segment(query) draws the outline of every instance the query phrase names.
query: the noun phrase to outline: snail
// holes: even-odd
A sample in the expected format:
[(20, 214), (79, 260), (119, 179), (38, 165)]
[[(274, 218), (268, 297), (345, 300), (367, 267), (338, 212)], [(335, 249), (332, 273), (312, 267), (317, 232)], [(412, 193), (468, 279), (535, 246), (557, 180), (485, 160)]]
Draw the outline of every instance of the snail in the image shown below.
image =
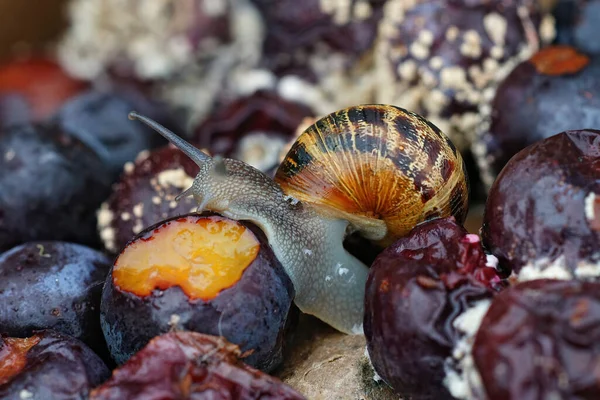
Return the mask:
[(466, 216), (469, 193), (468, 182), (462, 157), (447, 137), (436, 127), (418, 115), (397, 107), (384, 105), (362, 105), (338, 111), (324, 117), (305, 130), (292, 146), (273, 179), (253, 167), (234, 159), (212, 158), (157, 123), (132, 111), (129, 118), (139, 120), (156, 130), (197, 163), (200, 168), (192, 186), (177, 197), (193, 196), (198, 203), (198, 211), (208, 210), (236, 220), (250, 220), (264, 231), (273, 250), (293, 282), (296, 292), (295, 304), (305, 313), (312, 314), (343, 333), (362, 334), (364, 294), (368, 268), (343, 248), (345, 234), (357, 230), (367, 238), (384, 246), (408, 232), (417, 224), (429, 219), (453, 215), (461, 224)]

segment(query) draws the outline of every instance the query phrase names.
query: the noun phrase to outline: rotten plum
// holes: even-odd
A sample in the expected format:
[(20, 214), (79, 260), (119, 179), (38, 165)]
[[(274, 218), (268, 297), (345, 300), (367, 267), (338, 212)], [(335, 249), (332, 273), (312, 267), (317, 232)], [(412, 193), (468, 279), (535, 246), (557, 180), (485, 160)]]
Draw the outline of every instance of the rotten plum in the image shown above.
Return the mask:
[(244, 364), (244, 359), (239, 347), (228, 342), (223, 338), (192, 332), (173, 332), (154, 338), (124, 365), (114, 371), (110, 379), (91, 393), (90, 400), (114, 400), (121, 399), (138, 400), (154, 398), (159, 392), (164, 399), (187, 398), (191, 399), (240, 400), (264, 399), (293, 400), (303, 400), (304, 397), (278, 380)]
[(14, 59), (0, 67), (0, 96), (3, 100), (0, 104), (0, 111), (1, 121), (3, 125), (22, 122), (40, 121), (49, 117), (60, 108), (65, 101), (83, 91), (88, 87), (87, 83), (69, 76), (58, 64), (49, 59), (40, 56), (23, 59)]
[(600, 283), (575, 281), (537, 280), (518, 284), (505, 290), (494, 299), (480, 326), (472, 349), (474, 362), (481, 377), (481, 382), (489, 400), (512, 399), (527, 400), (556, 398), (567, 399), (596, 399), (600, 397), (600, 384), (596, 377), (600, 363)]
[(141, 151), (154, 148), (166, 144), (165, 140), (155, 132), (142, 124), (136, 124), (128, 119), (129, 112), (135, 110), (154, 119), (170, 128), (177, 129), (170, 116), (161, 109), (158, 103), (151, 101), (138, 91), (130, 89), (110, 92), (90, 91), (82, 94), (70, 100), (58, 112), (53, 121), (59, 129), (78, 138), (89, 146), (102, 158), (113, 177), (117, 177), (122, 171), (125, 163), (133, 161)]
[(482, 230), (482, 236), (485, 247), (499, 259), (500, 265), (511, 270), (521, 279), (537, 278), (542, 274), (551, 274), (547, 277), (586, 277), (599, 276), (600, 249), (600, 131), (594, 130), (565, 131), (533, 144), (516, 154), (503, 169), (491, 188), (485, 209)]
[(101, 305), (101, 325), (113, 358), (121, 365), (153, 337), (168, 331), (175, 325), (180, 328), (224, 337), (240, 346), (244, 352), (251, 351), (245, 362), (267, 372), (281, 364), (283, 347), (288, 326), (294, 293), (291, 281), (274, 255), (263, 233), (251, 224), (227, 219), (220, 216), (194, 214), (170, 219), (148, 228), (127, 245), (116, 260), (104, 287)]
[(32, 336), (24, 338), (4, 337), (0, 335), (0, 399), (33, 399), (78, 400), (87, 397), (92, 388), (100, 384), (110, 376), (110, 372), (101, 359), (84, 344), (78, 340), (51, 330), (36, 331)]
[(413, 229), (410, 234), (394, 243), (377, 257), (370, 270), (366, 288), (364, 328), (369, 356), (377, 373), (400, 394), (415, 399), (434, 399), (451, 397), (443, 383), (445, 375), (444, 365), (461, 336), (453, 323), (459, 315), (479, 302), (490, 301), (500, 280), (495, 270), (487, 265), (487, 259), (477, 235), (469, 234), (451, 218), (427, 221)]
[(92, 246), (99, 246), (99, 239), (96, 230), (95, 211), (107, 196), (110, 189), (110, 177), (102, 162), (91, 149), (77, 139), (61, 131), (38, 125), (11, 125), (0, 130), (0, 252), (25, 242), (37, 240), (58, 240), (74, 242)]
[(191, 196), (175, 201), (176, 196), (192, 185), (193, 179), (198, 172), (198, 166), (178, 149), (171, 147), (164, 147), (153, 151), (140, 154), (134, 163), (127, 163), (119, 180), (112, 188), (112, 192), (108, 200), (103, 203), (98, 213), (98, 228), (105, 248), (111, 253), (118, 253), (131, 240), (145, 228), (168, 218), (189, 213), (197, 208), (197, 204)]
[(194, 141), (199, 147), (208, 149), (211, 153), (241, 160), (263, 171), (267, 171), (279, 163), (279, 156), (289, 140), (291, 139), (304, 118), (312, 116), (311, 110), (305, 106), (282, 98), (270, 91), (260, 91), (220, 107), (194, 131)]
[(110, 268), (110, 261), (102, 254), (92, 249), (80, 245), (62, 242), (42, 241), (23, 244), (3, 253), (0, 257), (0, 333), (19, 337), (31, 335), (33, 331), (43, 329), (53, 329), (81, 340), (98, 351), (103, 350), (104, 342), (100, 328), (99, 318), (102, 287)]
[(563, 131), (579, 129), (600, 128), (600, 56), (588, 56), (569, 46), (552, 46), (539, 51), (528, 60), (518, 65), (500, 85), (491, 104), (492, 110), (487, 124), (482, 125), (480, 137), (472, 148), (477, 157), (483, 181), (490, 187), (494, 179), (512, 156), (529, 145)]
[(552, 16), (541, 10), (536, 0), (440, 0), (421, 2), (392, 0), (385, 9), (381, 32), (387, 33), (382, 39), (377, 53), (380, 79), (378, 89), (377, 102), (400, 105), (425, 117), (447, 134), (461, 151), (467, 150), (481, 121), (481, 113), (493, 96), (495, 88), (505, 74), (520, 61), (526, 59), (543, 44), (552, 42), (554, 34)]

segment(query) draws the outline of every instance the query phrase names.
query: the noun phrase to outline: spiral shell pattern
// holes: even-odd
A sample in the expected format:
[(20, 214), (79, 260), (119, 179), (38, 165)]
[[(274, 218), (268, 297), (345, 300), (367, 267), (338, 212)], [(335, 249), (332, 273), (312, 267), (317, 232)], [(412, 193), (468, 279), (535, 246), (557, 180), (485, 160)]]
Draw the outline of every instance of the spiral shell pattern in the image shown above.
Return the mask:
[(340, 110), (324, 117), (305, 130), (292, 147), (277, 171), (275, 179), (287, 195), (312, 205), (335, 218), (343, 218), (352, 214), (351, 223), (359, 230), (365, 230), (375, 222), (383, 221), (387, 229), (384, 238), (378, 242), (382, 245), (388, 245), (396, 239), (406, 234), (417, 224), (426, 220), (453, 215), (459, 223), (464, 222), (468, 209), (469, 186), (464, 162), (459, 152), (445, 134), (431, 123), (418, 115), (395, 106), (383, 105), (363, 105)]

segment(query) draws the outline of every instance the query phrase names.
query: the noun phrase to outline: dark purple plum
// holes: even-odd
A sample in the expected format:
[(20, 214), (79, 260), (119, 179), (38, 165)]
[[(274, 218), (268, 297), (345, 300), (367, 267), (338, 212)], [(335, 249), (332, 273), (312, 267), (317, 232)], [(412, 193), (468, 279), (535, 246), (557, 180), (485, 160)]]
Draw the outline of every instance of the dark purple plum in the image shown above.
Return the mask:
[(31, 335), (35, 330), (52, 329), (76, 338), (98, 351), (105, 349), (99, 321), (102, 288), (111, 264), (110, 260), (101, 253), (80, 245), (62, 242), (42, 241), (23, 244), (3, 253), (0, 257), (0, 334), (22, 337)]
[(600, 383), (597, 378), (600, 361), (600, 283), (574, 281), (536, 280), (518, 284), (505, 290), (494, 299), (479, 328), (473, 347), (473, 357), (488, 399), (493, 400), (517, 399), (522, 400), (555, 399), (600, 399)]
[(114, 178), (121, 173), (125, 163), (134, 160), (141, 151), (154, 148), (166, 143), (162, 137), (145, 125), (133, 122), (127, 118), (130, 111), (135, 111), (148, 116), (173, 129), (178, 130), (169, 116), (162, 110), (160, 105), (151, 101), (139, 92), (132, 89), (108, 92), (94, 91), (88, 91), (72, 99), (63, 106), (55, 117), (54, 122), (61, 130), (78, 138), (96, 152), (106, 164)]
[(238, 159), (246, 162), (261, 170), (266, 171), (279, 164), (282, 151), (287, 144), (293, 137), (304, 118), (313, 116), (312, 111), (306, 106), (282, 98), (273, 92), (265, 91), (260, 91), (251, 95), (221, 106), (199, 126), (194, 131), (194, 143), (201, 148), (207, 148), (210, 153)]
[(482, 126), (481, 136), (474, 145), (473, 149), (480, 165), (482, 177), (489, 187), (510, 158), (527, 146), (563, 131), (581, 129), (600, 129), (600, 60), (600, 56), (587, 56), (568, 46), (552, 46), (539, 51), (528, 60), (518, 65), (500, 85), (492, 102), (492, 109), (488, 124)]
[(110, 372), (102, 360), (83, 343), (66, 335), (50, 330), (36, 331), (32, 336), (26, 338), (0, 337), (0, 398), (14, 400), (35, 399), (70, 400), (79, 400), (87, 397), (92, 388), (100, 384), (110, 376)]
[(470, 234), (451, 217), (426, 222), (416, 226), (410, 234), (391, 245), (377, 257), (370, 270), (366, 288), (364, 328), (369, 356), (377, 373), (402, 396), (413, 399), (439, 399), (451, 397), (443, 384), (445, 360), (450, 357), (454, 346), (461, 337), (453, 323), (460, 314), (480, 301), (491, 299), (499, 286), (500, 280), (495, 269), (486, 265), (486, 256), (477, 235)]
[(170, 219), (148, 228), (127, 245), (117, 258), (103, 290), (101, 308), (102, 328), (112, 355), (117, 363), (122, 364), (153, 337), (169, 331), (174, 327), (209, 334), (223, 336), (249, 354), (245, 361), (250, 365), (265, 371), (271, 371), (281, 363), (283, 347), (288, 326), (292, 323), (292, 302), (295, 295), (291, 281), (274, 255), (263, 233), (253, 225), (224, 218), (220, 216), (193, 214)]
[(168, 146), (140, 155), (134, 163), (127, 163), (118, 182), (112, 186), (111, 196), (102, 205), (98, 213), (98, 228), (105, 247), (111, 254), (117, 254), (124, 248), (126, 244), (145, 228), (168, 218), (189, 213), (197, 208), (197, 204), (192, 197), (186, 197), (175, 202), (175, 197), (192, 185), (193, 179), (199, 171), (198, 166), (178, 149)]
[(153, 339), (124, 365), (114, 371), (110, 379), (91, 393), (90, 400), (143, 400), (154, 398), (160, 394), (160, 399), (170, 399), (259, 400), (303, 400), (304, 397), (277, 379), (261, 372), (243, 363), (245, 359), (238, 346), (228, 342), (223, 338), (191, 332), (174, 332), (162, 335)]
[(91, 149), (79, 140), (59, 130), (38, 125), (17, 125), (0, 129), (0, 251), (6, 250), (14, 246), (28, 241), (41, 240), (58, 240), (74, 242), (99, 247), (99, 239), (96, 230), (95, 210), (108, 195), (110, 188), (110, 176), (102, 162)]
[(263, 59), (266, 67), (280, 75), (289, 74), (296, 74), (310, 81), (315, 79), (314, 71), (311, 70), (310, 59), (326, 52), (342, 54), (348, 68), (372, 49), (378, 30), (378, 22), (381, 18), (384, 0), (366, 0), (358, 2), (343, 2), (312, 0), (299, 2), (294, 0), (252, 0), (262, 14), (266, 30), (266, 36), (263, 46)]
[(552, 264), (562, 267), (569, 275), (588, 275), (593, 272), (589, 267), (600, 262), (600, 130), (581, 130), (563, 132), (533, 144), (516, 154), (503, 169), (491, 188), (485, 209), (482, 231), (482, 237), (485, 247), (498, 258), (501, 265), (519, 275), (526, 264), (541, 270)]

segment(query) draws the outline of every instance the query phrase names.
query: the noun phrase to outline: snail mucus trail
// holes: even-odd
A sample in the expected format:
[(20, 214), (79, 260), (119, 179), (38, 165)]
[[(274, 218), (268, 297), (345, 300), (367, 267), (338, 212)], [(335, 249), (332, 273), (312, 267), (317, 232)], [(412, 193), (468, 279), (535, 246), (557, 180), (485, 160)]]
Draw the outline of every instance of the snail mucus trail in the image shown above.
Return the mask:
[[(255, 168), (239, 160), (211, 157), (157, 123), (132, 111), (129, 118), (140, 120), (162, 135), (194, 161), (200, 168), (192, 186), (177, 197), (193, 196), (199, 205), (198, 212), (208, 210), (232, 219), (251, 221), (263, 230), (276, 256), (293, 282), (296, 293), (295, 304), (305, 313), (314, 315), (343, 333), (362, 334), (365, 286), (369, 268), (343, 248), (343, 241), (350, 225), (367, 238), (385, 245), (409, 231), (418, 223), (427, 219), (454, 215), (461, 224), (466, 215), (468, 199), (468, 185), (462, 158), (446, 136), (422, 117), (394, 106), (364, 105), (338, 111), (323, 118), (307, 129), (294, 144), (279, 169), (274, 180)], [(359, 143), (363, 151), (349, 154)], [(365, 146), (365, 134), (369, 137), (370, 146)]]

